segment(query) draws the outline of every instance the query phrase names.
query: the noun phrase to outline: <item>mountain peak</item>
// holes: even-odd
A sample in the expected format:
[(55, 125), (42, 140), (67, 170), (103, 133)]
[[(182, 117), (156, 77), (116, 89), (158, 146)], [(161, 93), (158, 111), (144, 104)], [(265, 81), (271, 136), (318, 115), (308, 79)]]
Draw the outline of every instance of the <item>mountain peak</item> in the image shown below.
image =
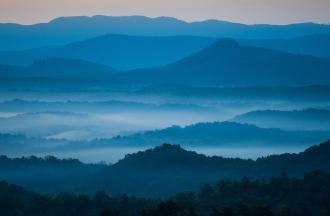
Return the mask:
[(240, 45), (236, 40), (229, 38), (222, 38), (224, 39), (220, 39), (212, 45), (210, 46), (215, 47), (231, 47), (229, 48), (235, 47), (239, 47)]

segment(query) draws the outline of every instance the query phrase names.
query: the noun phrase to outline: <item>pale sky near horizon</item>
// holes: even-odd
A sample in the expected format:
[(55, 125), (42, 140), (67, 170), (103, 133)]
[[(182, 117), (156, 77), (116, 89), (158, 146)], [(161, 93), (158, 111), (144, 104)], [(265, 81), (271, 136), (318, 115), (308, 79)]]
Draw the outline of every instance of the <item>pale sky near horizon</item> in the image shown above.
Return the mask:
[(0, 22), (5, 23), (10, 22), (15, 23), (30, 24), (42, 22), (47, 22), (54, 18), (64, 16), (76, 16), (85, 15), (89, 16), (96, 15), (109, 15), (113, 16), (132, 15), (143, 15), (152, 17), (163, 16), (170, 16), (189, 21), (193, 21), (209, 19), (216, 19), (250, 24), (259, 23), (283, 24), (305, 22), (330, 23), (330, 0), (0, 0)]

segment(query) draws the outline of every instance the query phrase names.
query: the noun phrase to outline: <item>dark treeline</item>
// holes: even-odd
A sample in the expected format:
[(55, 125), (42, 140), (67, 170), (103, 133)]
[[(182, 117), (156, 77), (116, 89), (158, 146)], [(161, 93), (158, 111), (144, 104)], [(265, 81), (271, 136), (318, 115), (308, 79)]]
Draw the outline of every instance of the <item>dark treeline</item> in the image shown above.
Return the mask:
[(199, 215), (222, 216), (311, 216), (326, 216), (330, 215), (330, 173), (319, 171), (316, 171), (305, 174), (303, 178), (289, 178), (286, 174), (266, 180), (261, 179), (252, 181), (247, 178), (237, 181), (232, 181), (222, 180), (213, 185), (206, 185), (195, 193), (190, 192), (177, 194), (176, 196), (163, 200), (154, 200), (141, 198), (131, 197), (124, 195), (112, 197), (103, 192), (98, 192), (91, 196), (83, 195), (75, 195), (67, 193), (63, 193), (55, 195), (43, 195), (27, 191), (20, 186), (10, 185), (4, 181), (0, 182), (0, 212), (2, 216), (29, 215), (37, 216), (60, 215), (100, 215), (109, 216), (115, 215), (168, 216)]

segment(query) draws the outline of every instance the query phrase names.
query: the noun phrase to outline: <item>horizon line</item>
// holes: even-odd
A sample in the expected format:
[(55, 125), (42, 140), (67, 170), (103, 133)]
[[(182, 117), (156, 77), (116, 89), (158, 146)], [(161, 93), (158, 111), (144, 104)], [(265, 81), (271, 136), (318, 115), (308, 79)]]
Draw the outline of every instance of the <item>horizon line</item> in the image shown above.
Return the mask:
[(82, 15), (62, 16), (56, 17), (48, 19), (48, 20), (30, 23), (14, 22), (1, 22), (0, 20), (0, 24), (9, 24), (25, 26), (30, 26), (50, 23), (58, 19), (73, 18), (77, 18), (82, 17), (86, 18), (103, 17), (117, 17), (115, 18), (124, 17), (142, 17), (150, 19), (168, 18), (183, 22), (188, 24), (205, 22), (210, 21), (224, 22), (234, 24), (238, 24), (250, 26), (259, 25), (283, 26), (292, 25), (307, 24), (326, 25), (330, 25), (330, 21), (329, 23), (316, 22), (310, 21), (299, 22), (287, 23), (280, 23), (276, 24), (272, 23), (247, 23), (228, 20), (222, 19), (210, 18), (206, 19), (194, 20), (190, 21), (172, 16), (161, 15), (159, 16), (151, 16), (134, 14), (130, 15), (116, 15), (116, 16), (100, 14), (97, 14), (93, 15)]

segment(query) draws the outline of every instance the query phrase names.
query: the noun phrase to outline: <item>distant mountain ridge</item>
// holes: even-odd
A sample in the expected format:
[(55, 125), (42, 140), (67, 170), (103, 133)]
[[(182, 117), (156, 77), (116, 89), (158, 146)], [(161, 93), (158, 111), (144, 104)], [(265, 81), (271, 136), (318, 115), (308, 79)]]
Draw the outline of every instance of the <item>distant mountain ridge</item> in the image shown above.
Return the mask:
[(17, 78), (21, 79), (28, 78), (63, 79), (69, 79), (78, 81), (81, 80), (102, 80), (106, 78), (109, 79), (112, 75), (118, 71), (107, 66), (83, 60), (77, 59), (53, 58), (49, 58), (42, 60), (36, 61), (31, 65), (26, 67), (22, 66), (14, 66), (0, 65), (0, 77), (5, 78)]
[(164, 84), (169, 83), (186, 85), (209, 86), (259, 86), (297, 85), (330, 84), (330, 59), (317, 58), (310, 56), (290, 54), (290, 53), (263, 48), (258, 48), (241, 45), (233, 39), (221, 39), (199, 52), (171, 64), (165, 66), (148, 69), (141, 69), (119, 74), (115, 80), (117, 82), (152, 84)]
[(209, 20), (189, 23), (184, 21), (169, 17), (160, 17), (152, 18), (141, 16), (127, 16), (121, 17), (101, 16), (85, 17), (63, 17), (55, 19), (47, 23), (43, 23), (32, 25), (4, 24), (0, 24), (0, 50), (10, 50), (25, 49), (51, 45), (55, 45), (66, 44), (74, 41), (86, 39), (106, 34), (119, 34), (153, 36), (193, 35), (194, 36), (223, 37), (258, 39), (288, 38), (311, 34), (330, 33), (330, 26), (311, 23), (306, 23), (286, 25), (247, 25), (216, 20)]
[[(140, 68), (147, 68), (165, 65), (172, 63), (197, 52), (217, 41), (217, 39), (212, 37), (184, 36), (136, 36), (108, 34), (101, 36), (71, 43), (61, 46), (49, 46), (19, 51), (0, 51), (0, 64), (11, 65), (23, 65), (27, 66), (38, 60), (46, 59), (51, 57), (70, 58), (80, 59), (106, 65), (121, 70), (130, 70)], [(323, 58), (330, 58), (330, 34), (315, 34), (289, 39), (250, 40), (236, 39), (241, 45), (285, 51), (295, 54), (310, 55)]]
[(170, 36), (166, 37), (140, 36), (119, 35), (109, 34), (86, 40), (79, 41), (62, 46), (44, 47), (20, 51), (6, 51), (0, 52), (0, 64), (13, 65), (29, 65), (38, 60), (46, 59), (50, 57), (69, 58), (80, 59), (106, 65), (120, 70), (124, 70), (142, 68), (146, 68), (169, 64), (203, 49), (217, 40), (215, 38), (191, 36)]
[[(0, 66), (0, 77), (29, 78), (41, 77), (46, 79), (69, 77), (74, 81), (78, 81), (82, 79), (93, 81), (98, 81), (100, 86), (106, 86), (131, 85), (135, 86), (167, 84), (171, 84), (203, 86), (223, 86), (227, 87), (238, 86), (257, 86), (312, 85), (325, 85), (330, 84), (330, 59), (320, 58), (304, 55), (291, 54), (286, 52), (273, 50), (264, 48), (258, 48), (241, 45), (233, 39), (221, 39), (198, 52), (173, 63), (160, 67), (133, 70), (125, 72), (119, 73), (115, 70), (103, 65), (81, 60), (57, 58), (52, 58), (42, 61), (38, 61), (34, 64), (26, 68), (15, 66)], [(72, 82), (63, 79), (69, 87), (73, 87)], [(86, 82), (84, 84), (93, 86), (95, 83)], [(38, 82), (33, 79), (30, 82)], [(32, 86), (38, 86), (40, 82)], [(50, 81), (49, 86), (54, 85)]]

